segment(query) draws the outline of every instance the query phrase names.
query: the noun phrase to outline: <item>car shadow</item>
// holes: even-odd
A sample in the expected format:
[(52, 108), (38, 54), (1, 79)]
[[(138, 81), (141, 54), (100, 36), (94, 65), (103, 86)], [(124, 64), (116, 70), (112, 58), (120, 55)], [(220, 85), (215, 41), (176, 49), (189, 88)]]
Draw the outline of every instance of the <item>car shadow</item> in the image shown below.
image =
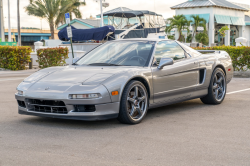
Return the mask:
[[(100, 130), (110, 128), (124, 127), (128, 127), (132, 125), (122, 124), (116, 119), (107, 120), (101, 121), (90, 121), (68, 120), (64, 119), (48, 118), (32, 116), (26, 117), (28, 116), (24, 115), (22, 116), (26, 118), (23, 118), (21, 121), (27, 125), (32, 125), (48, 127), (75, 129), (96, 130)], [(166, 117), (169, 115), (173, 114), (177, 114), (181, 112), (189, 111), (195, 109), (200, 110), (199, 108), (207, 107), (198, 99), (194, 99), (196, 100), (192, 100), (179, 103), (166, 106), (148, 110), (148, 112), (142, 124), (152, 119), (153, 121), (155, 117)]]
[(190, 100), (174, 104), (169, 105), (156, 108), (148, 110), (147, 117), (158, 115), (160, 113), (163, 117), (164, 115), (166, 116), (171, 114), (175, 114), (181, 112), (192, 110), (194, 109), (206, 107), (208, 105), (203, 104), (199, 99), (192, 99), (194, 100)]
[(123, 124), (119, 123), (119, 121), (115, 119), (106, 120), (100, 121), (90, 121), (72, 120), (62, 119), (52, 118), (38, 117), (34, 116), (30, 116), (30, 117), (24, 119), (21, 121), (27, 124), (25, 125), (31, 125), (47, 127), (54, 128), (74, 129), (79, 129), (92, 130), (105, 129), (110, 128), (126, 126)]

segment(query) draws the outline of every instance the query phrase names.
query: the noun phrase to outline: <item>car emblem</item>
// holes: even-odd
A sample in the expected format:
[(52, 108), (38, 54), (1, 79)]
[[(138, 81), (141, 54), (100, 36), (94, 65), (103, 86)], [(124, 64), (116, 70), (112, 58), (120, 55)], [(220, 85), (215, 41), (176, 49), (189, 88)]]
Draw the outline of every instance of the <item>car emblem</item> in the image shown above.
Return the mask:
[(49, 90), (50, 88), (51, 87), (46, 87), (45, 90)]

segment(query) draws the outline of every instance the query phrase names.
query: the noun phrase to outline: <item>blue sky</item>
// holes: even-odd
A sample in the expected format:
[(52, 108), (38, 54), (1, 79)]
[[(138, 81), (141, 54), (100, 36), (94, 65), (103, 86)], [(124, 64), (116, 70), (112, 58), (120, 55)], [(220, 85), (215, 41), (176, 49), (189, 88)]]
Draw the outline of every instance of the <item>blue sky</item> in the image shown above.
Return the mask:
[[(163, 15), (165, 17), (163, 18), (168, 18), (174, 15), (175, 14), (174, 10), (171, 10), (170, 7), (186, 1), (188, 0), (104, 0), (110, 4), (110, 7), (104, 9), (104, 12), (113, 9), (117, 7), (127, 7), (134, 10), (147, 10), (154, 11), (156, 8), (156, 12)], [(48, 29), (49, 28), (48, 23), (44, 20), (40, 20), (39, 18), (32, 16), (28, 16), (23, 8), (29, 4), (29, 0), (20, 0), (21, 23), (21, 27), (33, 27), (40, 28), (41, 26), (46, 29)], [(85, 6), (80, 8), (81, 12), (82, 12), (83, 18), (89, 17), (91, 15), (95, 16), (96, 15), (100, 13), (100, 7), (99, 3), (96, 2), (96, 0), (86, 0), (87, 5)], [(17, 27), (17, 23), (16, 19), (17, 15), (16, 9), (17, 11), (17, 1), (15, 0), (10, 0), (11, 12), (11, 27), (13, 28)], [(8, 28), (8, 21), (7, 17), (8, 15), (7, 0), (3, 0), (3, 3), (5, 28)], [(250, 5), (250, 1), (248, 0), (230, 0), (238, 3), (242, 3)]]

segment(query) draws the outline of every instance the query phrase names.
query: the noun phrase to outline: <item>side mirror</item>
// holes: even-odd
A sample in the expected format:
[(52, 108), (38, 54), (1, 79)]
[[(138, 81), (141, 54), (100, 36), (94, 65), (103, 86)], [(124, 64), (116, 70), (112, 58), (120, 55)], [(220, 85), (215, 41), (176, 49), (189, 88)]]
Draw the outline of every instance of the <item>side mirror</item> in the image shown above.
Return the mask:
[(174, 63), (172, 58), (162, 58), (158, 66), (158, 69), (163, 69), (163, 67), (169, 65), (173, 65)]

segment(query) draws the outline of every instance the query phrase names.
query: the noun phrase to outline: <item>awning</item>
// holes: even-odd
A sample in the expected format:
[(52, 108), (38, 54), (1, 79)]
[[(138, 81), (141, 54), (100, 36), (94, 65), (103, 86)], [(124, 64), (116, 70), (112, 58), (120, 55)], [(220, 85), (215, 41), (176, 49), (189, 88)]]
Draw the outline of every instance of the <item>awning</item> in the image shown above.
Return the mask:
[(226, 24), (233, 25), (239, 25), (243, 26), (246, 25), (245, 21), (243, 17), (236, 17), (232, 16), (220, 15), (216, 15), (215, 13), (215, 18), (217, 23), (220, 24), (224, 24), (228, 25)]
[(184, 15), (188, 21), (194, 21), (193, 18), (190, 17), (193, 15), (197, 16), (197, 15), (201, 18), (205, 19), (207, 24), (208, 23), (209, 23), (210, 14), (194, 14), (190, 15)]
[(231, 20), (233, 25), (245, 25), (245, 23), (244, 18), (236, 17), (232, 17), (231, 15)]
[(220, 24), (232, 24), (232, 22), (230, 16), (220, 15), (215, 14), (215, 18), (217, 23)]
[(245, 26), (246, 25), (250, 25), (250, 22), (246, 22)]

